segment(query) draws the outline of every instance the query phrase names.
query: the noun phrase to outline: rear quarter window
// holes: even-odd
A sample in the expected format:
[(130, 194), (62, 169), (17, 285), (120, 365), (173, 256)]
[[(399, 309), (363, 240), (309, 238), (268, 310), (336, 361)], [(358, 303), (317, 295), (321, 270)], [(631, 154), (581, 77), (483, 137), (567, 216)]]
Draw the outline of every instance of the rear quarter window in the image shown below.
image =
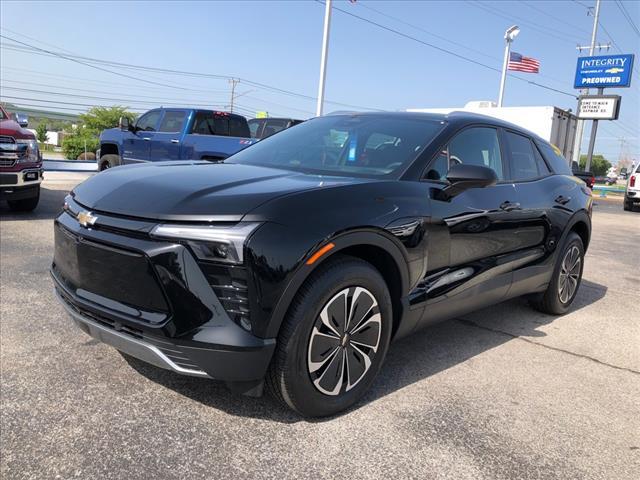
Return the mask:
[(569, 162), (549, 144), (535, 139), (535, 143), (546, 161), (552, 169), (554, 173), (562, 175), (571, 175), (573, 174), (569, 165)]
[(229, 118), (229, 135), (233, 137), (243, 137), (247, 138), (251, 137), (251, 135), (246, 118), (231, 116)]

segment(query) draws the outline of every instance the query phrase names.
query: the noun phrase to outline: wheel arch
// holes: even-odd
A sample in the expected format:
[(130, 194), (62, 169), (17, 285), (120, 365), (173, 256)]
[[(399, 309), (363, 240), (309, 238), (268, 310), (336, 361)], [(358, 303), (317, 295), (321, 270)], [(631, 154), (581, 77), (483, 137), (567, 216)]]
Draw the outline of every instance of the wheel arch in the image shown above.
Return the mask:
[(118, 144), (112, 143), (102, 143), (100, 146), (100, 152), (101, 158), (105, 155), (120, 155), (119, 148)]
[[(404, 308), (402, 297), (407, 293), (409, 286), (409, 272), (407, 260), (405, 255), (395, 239), (391, 238), (380, 231), (361, 230), (339, 234), (310, 250), (288, 284), (275, 309), (270, 323), (269, 336), (273, 337), (277, 336), (281, 325), (288, 311), (295, 296), (306, 280), (320, 267), (333, 260), (338, 256), (351, 256), (365, 261), (372, 265), (380, 273), (388, 287), (392, 302), (393, 320), (392, 337), (396, 332), (403, 318)], [(335, 246), (311, 265), (306, 264), (309, 257), (321, 247), (330, 243)]]
[(572, 216), (565, 230), (563, 242), (569, 232), (574, 232), (581, 238), (585, 253), (586, 253), (590, 242), (591, 230), (591, 220), (586, 211), (580, 210)]

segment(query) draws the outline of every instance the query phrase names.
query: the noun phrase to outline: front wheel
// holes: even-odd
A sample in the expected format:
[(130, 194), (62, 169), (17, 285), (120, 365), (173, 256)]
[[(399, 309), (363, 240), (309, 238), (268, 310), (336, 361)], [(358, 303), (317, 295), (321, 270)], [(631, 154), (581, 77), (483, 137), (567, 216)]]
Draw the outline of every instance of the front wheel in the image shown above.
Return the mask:
[(7, 202), (10, 210), (18, 212), (28, 212), (34, 210), (37, 206), (39, 202), (40, 192), (40, 187), (38, 184), (35, 195), (29, 198), (18, 200), (10, 200)]
[(392, 317), (391, 299), (385, 281), (377, 270), (367, 262), (351, 257), (340, 257), (323, 266), (308, 279), (297, 294), (283, 323), (278, 339), (278, 345), (267, 378), (267, 387), (275, 398), (304, 416), (315, 417), (331, 415), (346, 409), (358, 401), (371, 385), (382, 364), (387, 351), (391, 335)]
[(575, 232), (570, 232), (565, 242), (564, 248), (561, 252), (554, 270), (552, 279), (545, 292), (531, 301), (532, 305), (541, 312), (558, 315), (566, 313), (569, 309), (576, 295), (580, 285), (584, 266), (584, 246), (580, 237)]
[(121, 165), (121, 159), (119, 155), (113, 154), (107, 154), (100, 157), (99, 167), (99, 171), (103, 171), (110, 168)]

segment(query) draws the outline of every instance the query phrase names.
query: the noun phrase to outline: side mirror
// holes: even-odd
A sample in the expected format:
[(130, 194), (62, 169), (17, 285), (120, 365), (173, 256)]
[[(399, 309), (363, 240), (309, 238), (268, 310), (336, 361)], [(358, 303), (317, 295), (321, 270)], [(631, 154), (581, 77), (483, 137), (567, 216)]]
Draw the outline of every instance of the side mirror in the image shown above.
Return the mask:
[(15, 115), (16, 121), (20, 126), (20, 127), (25, 128), (28, 126), (28, 117), (25, 115), (21, 114), (17, 114)]
[(484, 166), (465, 164), (456, 164), (452, 165), (447, 175), (447, 179), (450, 184), (438, 192), (437, 197), (442, 200), (448, 200), (452, 198), (466, 190), (473, 188), (482, 188), (496, 184), (498, 179), (494, 170)]
[(133, 127), (129, 122), (129, 119), (126, 117), (120, 117), (119, 122), (119, 127), (121, 130), (128, 131), (132, 131)]

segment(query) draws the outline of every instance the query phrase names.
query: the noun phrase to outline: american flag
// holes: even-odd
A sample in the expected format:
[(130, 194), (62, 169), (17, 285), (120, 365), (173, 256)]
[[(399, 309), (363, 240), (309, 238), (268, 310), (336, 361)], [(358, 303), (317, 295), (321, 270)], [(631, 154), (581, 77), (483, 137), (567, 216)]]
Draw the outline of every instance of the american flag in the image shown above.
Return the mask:
[(530, 73), (539, 73), (540, 62), (536, 59), (529, 57), (527, 57), (515, 52), (510, 52), (510, 56), (508, 64), (508, 70), (515, 71)]

